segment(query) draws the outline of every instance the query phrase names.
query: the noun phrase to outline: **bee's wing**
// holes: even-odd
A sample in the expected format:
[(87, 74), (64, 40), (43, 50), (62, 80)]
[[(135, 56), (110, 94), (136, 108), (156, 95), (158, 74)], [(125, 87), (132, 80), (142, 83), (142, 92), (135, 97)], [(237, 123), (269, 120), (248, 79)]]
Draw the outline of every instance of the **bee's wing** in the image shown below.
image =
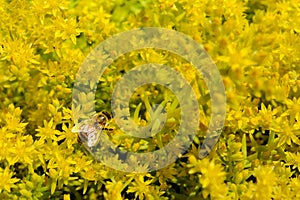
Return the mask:
[(103, 127), (99, 129), (98, 129), (95, 135), (96, 135), (97, 141), (103, 133), (103, 129), (104, 131)]
[(98, 144), (100, 139), (101, 133), (102, 135), (102, 131), (103, 129), (101, 128), (95, 132), (89, 134), (88, 137), (87, 145), (90, 147), (92, 147)]

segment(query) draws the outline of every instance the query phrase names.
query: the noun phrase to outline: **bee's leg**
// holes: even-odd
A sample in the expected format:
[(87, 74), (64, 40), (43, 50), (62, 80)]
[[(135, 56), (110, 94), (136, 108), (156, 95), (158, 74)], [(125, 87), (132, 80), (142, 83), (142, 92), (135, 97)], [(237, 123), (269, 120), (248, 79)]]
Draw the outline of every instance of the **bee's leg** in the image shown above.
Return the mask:
[(103, 130), (113, 131), (114, 129), (113, 128), (105, 127), (104, 126)]
[(88, 138), (87, 134), (83, 132), (79, 132), (78, 135), (78, 139), (80, 143), (84, 143), (87, 142)]

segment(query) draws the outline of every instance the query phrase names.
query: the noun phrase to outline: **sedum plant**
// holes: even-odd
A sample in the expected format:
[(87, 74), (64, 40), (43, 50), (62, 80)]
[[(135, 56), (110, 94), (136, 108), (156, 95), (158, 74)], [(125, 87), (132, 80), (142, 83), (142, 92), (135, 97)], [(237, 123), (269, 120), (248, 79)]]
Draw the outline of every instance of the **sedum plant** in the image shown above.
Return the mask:
[[(300, 139), (300, 46), (300, 8), (299, 1), (217, 0), (190, 1), (186, 0), (115, 0), (111, 1), (53, 0), (46, 1), (36, 0), (0, 0), (0, 150), (0, 199), (150, 199), (300, 199), (300, 155), (299, 151)], [(158, 171), (139, 174), (120, 172), (112, 169), (99, 162), (88, 153), (72, 131), (74, 123), (72, 108), (72, 89), (77, 72), (88, 53), (101, 42), (115, 34), (138, 27), (162, 27), (182, 32), (202, 44), (214, 61), (222, 75), (227, 97), (226, 122), (218, 142), (207, 157), (200, 159), (198, 153), (205, 136), (210, 120), (211, 105), (209, 92), (200, 74), (195, 73), (192, 65), (181, 58), (168, 52), (152, 49), (139, 50), (123, 55), (111, 64), (100, 79), (94, 103), (97, 111), (110, 110), (110, 96), (117, 81), (127, 72), (135, 66), (152, 62), (166, 64), (180, 72), (189, 82), (195, 91), (200, 107), (200, 120), (199, 129), (191, 147), (174, 163)], [(133, 152), (149, 152), (162, 147), (174, 138), (180, 122), (180, 107), (173, 93), (169, 90), (158, 85), (147, 85), (137, 89), (129, 101), (131, 117), (138, 125), (146, 125), (150, 120), (151, 105), (158, 104), (164, 105), (168, 114), (165, 126), (157, 136), (145, 139), (139, 139), (127, 136), (112, 122), (113, 129), (107, 133), (116, 145)], [(86, 102), (85, 106), (91, 106), (91, 102)], [(81, 95), (83, 100), (88, 97)]]

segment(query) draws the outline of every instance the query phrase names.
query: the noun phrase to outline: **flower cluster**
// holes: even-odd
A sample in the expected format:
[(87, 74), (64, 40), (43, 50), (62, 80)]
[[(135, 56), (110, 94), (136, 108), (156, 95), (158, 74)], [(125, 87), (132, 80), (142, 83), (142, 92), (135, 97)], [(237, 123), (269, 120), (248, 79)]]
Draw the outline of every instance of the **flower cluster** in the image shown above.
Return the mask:
[[(71, 0), (0, 0), (0, 150), (0, 199), (178, 199), (300, 199), (300, 193), (300, 113), (300, 6), (297, 0), (284, 1), (258, 0), (194, 0), (117, 0), (113, 1)], [(97, 89), (95, 106), (98, 111), (110, 109), (110, 97), (116, 82), (133, 67), (145, 63), (154, 62), (168, 65), (181, 73), (188, 80), (195, 91), (200, 105), (200, 119), (199, 130), (189, 150), (174, 163), (164, 169), (143, 174), (128, 174), (111, 169), (94, 159), (77, 140), (77, 135), (71, 131), (74, 124), (73, 116), (77, 110), (72, 110), (72, 89), (77, 71), (87, 55), (99, 43), (117, 33), (139, 27), (162, 27), (179, 31), (191, 37), (202, 45), (215, 62), (222, 76), (227, 95), (226, 122), (219, 141), (207, 158), (199, 159), (198, 154), (210, 121), (211, 107), (210, 95), (201, 74), (197, 74), (191, 64), (171, 53), (153, 49), (135, 51), (122, 56), (112, 63), (101, 78)], [(149, 107), (153, 104), (164, 104), (168, 114), (165, 126), (160, 133), (151, 138), (141, 139), (127, 136), (116, 128), (108, 134), (110, 139), (121, 148), (136, 152), (150, 152), (162, 147), (172, 140), (176, 134), (180, 123), (180, 107), (172, 91), (157, 85), (148, 85), (137, 89), (133, 95), (129, 104), (133, 120), (140, 125), (145, 125), (150, 122)], [(89, 108), (93, 106), (94, 102), (87, 102), (83, 106)], [(77, 98), (88, 99), (83, 93)]]

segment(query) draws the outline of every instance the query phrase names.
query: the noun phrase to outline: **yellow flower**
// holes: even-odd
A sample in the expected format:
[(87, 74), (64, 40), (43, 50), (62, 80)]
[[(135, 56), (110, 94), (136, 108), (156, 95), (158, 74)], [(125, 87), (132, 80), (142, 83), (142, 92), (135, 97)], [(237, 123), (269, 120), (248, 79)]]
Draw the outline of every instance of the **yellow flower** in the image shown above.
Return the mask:
[(279, 120), (282, 118), (278, 118), (280, 119), (276, 120), (278, 125), (280, 124), (280, 127), (278, 131), (279, 139), (280, 137), (278, 145), (280, 146), (286, 144), (290, 145), (293, 143), (300, 145), (300, 141), (299, 137), (300, 133), (300, 121), (298, 122), (291, 122), (287, 120)]
[(25, 128), (28, 123), (21, 123), (21, 118), (22, 110), (18, 107), (19, 108), (15, 108), (13, 104), (10, 104), (8, 108), (9, 110), (9, 112), (5, 114), (5, 116), (6, 128), (8, 132), (13, 132), (11, 133), (18, 132), (23, 132)]
[(296, 169), (300, 170), (300, 154), (299, 152), (295, 153), (288, 152), (286, 153), (287, 157), (287, 163), (288, 165), (292, 165), (293, 166), (293, 170), (294, 169), (298, 168)]
[(116, 182), (107, 182), (106, 186), (107, 192), (104, 193), (104, 195), (105, 199), (109, 200), (110, 199), (119, 200), (123, 200), (122, 196), (121, 195), (122, 190), (124, 189), (123, 185), (124, 184), (120, 181)]
[(190, 163), (189, 167), (192, 167), (189, 171), (190, 174), (198, 173), (199, 181), (201, 184), (203, 189), (202, 190), (203, 198), (207, 198), (210, 194), (211, 198), (218, 199), (222, 199), (226, 198), (227, 188), (226, 184), (224, 183), (226, 174), (223, 170), (222, 166), (218, 164), (215, 164), (215, 161), (211, 161), (207, 158), (206, 158), (202, 160), (197, 160), (194, 156), (190, 156), (189, 159)]
[(169, 166), (158, 171), (157, 170), (156, 177), (158, 177), (160, 184), (162, 185), (166, 184), (166, 181), (172, 181), (170, 180), (175, 179), (176, 175), (179, 175), (176, 173), (178, 173), (176, 169), (174, 168), (175, 166), (175, 164), (173, 164)]
[(272, 129), (273, 126), (274, 128), (274, 118), (275, 118), (278, 111), (276, 108), (274, 108), (272, 109), (271, 105), (268, 105), (268, 109), (262, 102), (261, 107), (261, 109), (258, 114), (260, 119), (260, 125), (263, 129), (263, 131)]
[(272, 196), (273, 187), (276, 183), (276, 176), (274, 172), (274, 166), (259, 166), (259, 167), (255, 169), (254, 174), (257, 180), (256, 188), (254, 194), (254, 198), (257, 199), (267, 200), (272, 199), (273, 195)]
[[(134, 181), (130, 184), (128, 188), (127, 193), (134, 193), (135, 195), (135, 199), (139, 198), (140, 199), (144, 199), (144, 198), (150, 191), (153, 186), (151, 186), (153, 179), (145, 177), (144, 175), (136, 175)], [(149, 180), (146, 180), (147, 179)]]
[(39, 126), (39, 128), (35, 130), (39, 133), (36, 134), (36, 136), (41, 137), (41, 140), (47, 139), (47, 140), (51, 139), (55, 141), (58, 141), (58, 137), (57, 136), (59, 133), (59, 131), (55, 130), (55, 126), (56, 126), (53, 122), (53, 118), (47, 123), (46, 119), (45, 121), (44, 119), (44, 126), (42, 127)]
[(17, 186), (14, 184), (20, 180), (17, 178), (12, 178), (12, 177), (14, 173), (9, 171), (11, 170), (7, 167), (3, 170), (4, 169), (0, 168), (0, 194), (3, 190), (3, 189), (7, 191), (7, 192), (11, 192), (11, 188), (15, 188)]
[(292, 100), (290, 99), (286, 99), (286, 104), (288, 108), (287, 111), (282, 115), (285, 116), (289, 116), (291, 121), (295, 120), (299, 121), (300, 119), (300, 98), (297, 99), (295, 96)]
[[(33, 145), (33, 141), (31, 138), (31, 136), (24, 136), (24, 138), (19, 138), (21, 137), (16, 138), (14, 145), (9, 151), (12, 155), (11, 156), (17, 161), (28, 164), (28, 165), (32, 165), (36, 151)], [(29, 139), (29, 142), (26, 143), (26, 137), (30, 138)]]

